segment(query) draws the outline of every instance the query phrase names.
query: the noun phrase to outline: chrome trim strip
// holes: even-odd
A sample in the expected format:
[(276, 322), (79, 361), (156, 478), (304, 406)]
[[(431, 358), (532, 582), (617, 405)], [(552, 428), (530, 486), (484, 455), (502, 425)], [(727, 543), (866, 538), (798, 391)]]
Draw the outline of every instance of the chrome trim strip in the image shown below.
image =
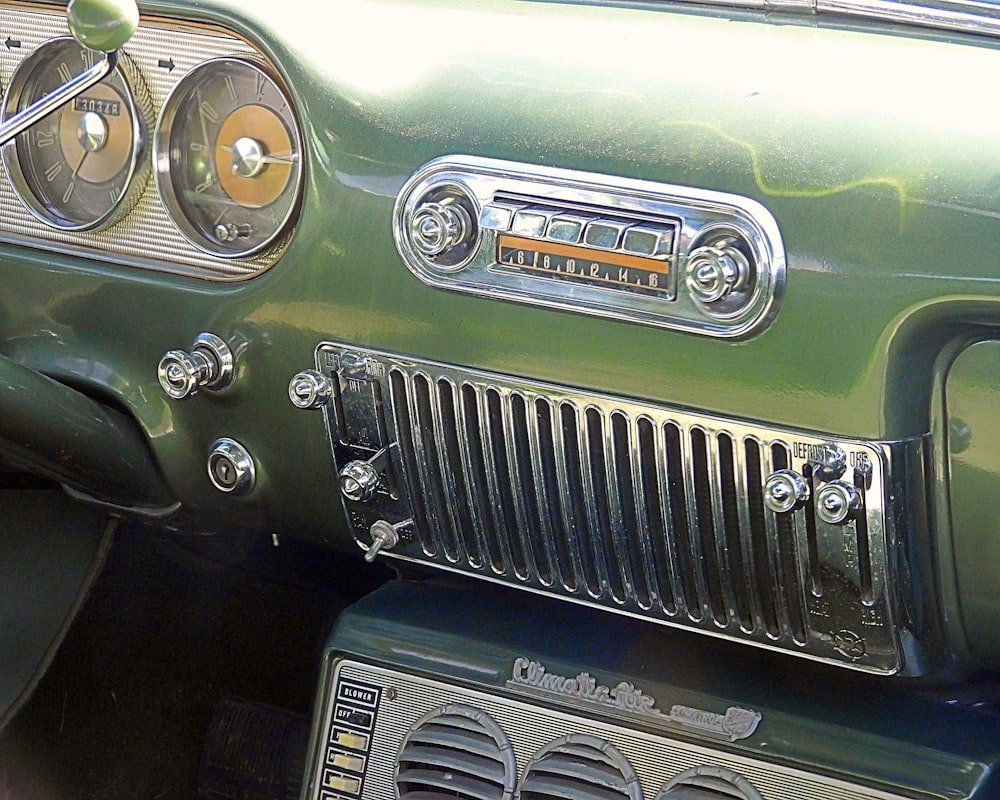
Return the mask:
[(808, 16), (826, 14), (879, 22), (893, 23), (994, 37), (1000, 37), (1000, 7), (987, 3), (956, 0), (940, 7), (889, 0), (694, 0), (695, 4), (732, 7), (764, 12)]

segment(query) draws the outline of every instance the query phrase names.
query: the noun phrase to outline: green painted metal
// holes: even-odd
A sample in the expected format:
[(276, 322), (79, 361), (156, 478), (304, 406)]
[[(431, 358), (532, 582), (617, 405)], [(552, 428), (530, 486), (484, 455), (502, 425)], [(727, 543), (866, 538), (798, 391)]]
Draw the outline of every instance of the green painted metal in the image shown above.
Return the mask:
[[(984, 87), (1000, 67), (998, 44), (990, 39), (660, 4), (581, 5), (513, 0), (359, 0), (337, 4), (323, 25), (305, 25), (315, 4), (290, 0), (277, 13), (271, 0), (143, 3), (143, 13), (229, 26), (262, 47), (284, 77), (303, 123), (308, 177), (296, 234), (280, 262), (254, 281), (222, 285), (5, 245), (0, 248), (0, 354), (109, 399), (135, 416), (173, 493), (184, 502), (186, 526), (207, 531), (233, 526), (322, 539), (351, 551), (320, 416), (294, 410), (285, 394), (289, 377), (311, 364), (317, 342), (329, 339), (838, 436), (889, 439), (929, 433), (937, 358), (954, 343), (1000, 322), (1000, 120)], [(390, 220), (396, 191), (422, 163), (449, 153), (481, 155), (737, 193), (766, 204), (778, 221), (788, 254), (788, 284), (774, 323), (759, 336), (737, 343), (435, 290), (408, 273), (392, 243)], [(163, 351), (185, 346), (203, 329), (242, 343), (234, 387), (172, 403), (156, 385), (156, 364)], [(239, 440), (255, 455), (261, 476), (258, 490), (244, 498), (219, 496), (206, 479), (207, 447), (222, 435)]]
[(953, 543), (962, 615), (970, 648), (979, 661), (1000, 668), (1000, 641), (997, 636), (997, 621), (1000, 616), (1000, 559), (997, 555), (1000, 542), (1000, 513), (996, 501), (1000, 488), (1000, 421), (997, 411), (1000, 406), (1000, 341), (983, 341), (970, 346), (957, 357), (948, 374), (946, 397), (947, 413), (947, 443), (950, 471), (950, 510), (953, 529)]

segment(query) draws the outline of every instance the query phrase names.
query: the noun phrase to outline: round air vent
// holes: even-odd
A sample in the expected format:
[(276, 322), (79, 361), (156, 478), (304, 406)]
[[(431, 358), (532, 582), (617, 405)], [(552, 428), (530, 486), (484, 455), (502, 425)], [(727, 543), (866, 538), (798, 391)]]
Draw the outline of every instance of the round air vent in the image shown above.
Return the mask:
[(404, 739), (397, 764), (396, 779), (397, 797), (402, 800), (511, 800), (516, 782), (516, 763), (511, 744), (496, 722), (479, 708), (461, 704), (450, 704), (435, 709), (417, 719)]
[(549, 742), (535, 754), (527, 766), (517, 793), (518, 800), (642, 800), (642, 793), (637, 776), (628, 761), (610, 742), (585, 734), (572, 734)]
[(657, 796), (656, 800), (763, 800), (759, 793), (746, 778), (731, 770), (720, 766), (704, 765), (682, 772), (664, 785)]

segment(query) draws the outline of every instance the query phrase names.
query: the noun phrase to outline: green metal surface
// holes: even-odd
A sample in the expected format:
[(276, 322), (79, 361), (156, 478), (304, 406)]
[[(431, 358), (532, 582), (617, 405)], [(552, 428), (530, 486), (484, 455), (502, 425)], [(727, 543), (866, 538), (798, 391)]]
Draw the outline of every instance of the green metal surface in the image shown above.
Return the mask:
[(948, 374), (946, 395), (951, 513), (954, 551), (962, 613), (970, 648), (981, 661), (995, 667), (1000, 666), (1000, 640), (997, 636), (997, 621), (1000, 616), (1000, 558), (997, 554), (1000, 541), (1000, 511), (995, 500), (1000, 494), (1000, 420), (996, 411), (1000, 405), (1000, 341), (984, 341), (973, 345), (959, 355)]
[[(135, 417), (190, 527), (209, 531), (234, 526), (317, 538), (355, 552), (345, 529), (321, 418), (292, 408), (285, 389), (292, 373), (312, 365), (314, 348), (324, 338), (836, 436), (889, 439), (928, 433), (936, 360), (950, 344), (1000, 321), (1000, 280), (995, 262), (1000, 230), (1000, 117), (991, 111), (986, 79), (1000, 68), (999, 45), (991, 40), (691, 8), (485, 0), (481, 3), (368, 0), (338, 4), (330, 24), (306, 26), (312, 3), (289, 0), (277, 14), (271, 1), (248, 0), (232, 7), (218, 2), (144, 2), (142, 13), (227, 25), (263, 47), (282, 75), (298, 108), (307, 149), (305, 198), (297, 230), (282, 260), (258, 279), (225, 286), (8, 246), (0, 247), (0, 354), (109, 399)], [(788, 254), (788, 284), (774, 323), (757, 337), (737, 343), (441, 291), (424, 285), (407, 271), (392, 244), (391, 212), (396, 193), (408, 176), (431, 158), (452, 153), (479, 155), (737, 193), (764, 203), (777, 219)], [(157, 359), (205, 329), (241, 344), (234, 387), (223, 393), (202, 392), (183, 402), (168, 401), (155, 381)], [(238, 440), (254, 454), (260, 474), (258, 490), (244, 498), (221, 496), (207, 481), (204, 458), (211, 443), (223, 435)]]

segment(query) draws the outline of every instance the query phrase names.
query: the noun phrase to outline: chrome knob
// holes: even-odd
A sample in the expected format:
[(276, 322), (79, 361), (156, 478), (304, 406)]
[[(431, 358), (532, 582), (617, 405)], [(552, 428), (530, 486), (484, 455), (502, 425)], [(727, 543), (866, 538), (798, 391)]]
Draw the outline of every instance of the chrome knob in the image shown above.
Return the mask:
[(765, 505), (772, 511), (776, 513), (786, 513), (794, 510), (799, 507), (809, 499), (810, 493), (809, 484), (802, 475), (793, 470), (786, 469), (777, 471), (768, 477), (764, 485), (763, 498)]
[(840, 478), (847, 469), (847, 455), (843, 448), (831, 443), (827, 443), (815, 447), (811, 447), (808, 462), (813, 468), (813, 473), (820, 481), (831, 481)]
[(301, 371), (294, 376), (289, 383), (288, 390), (288, 395), (291, 401), (298, 409), (314, 409), (319, 408), (327, 404), (333, 396), (333, 384), (332, 380), (318, 371), (309, 369)]
[(703, 246), (695, 249), (688, 257), (685, 283), (693, 299), (702, 304), (709, 305), (723, 300), (735, 291), (743, 289), (749, 278), (750, 266), (746, 256), (736, 248), (726, 247)]
[(351, 461), (341, 469), (339, 475), (340, 489), (345, 498), (357, 502), (367, 502), (375, 494), (379, 480), (380, 473), (372, 463), (364, 461)]
[(838, 481), (826, 484), (817, 492), (816, 503), (816, 511), (821, 520), (829, 524), (837, 525), (844, 524), (852, 518), (861, 507), (861, 496), (858, 490), (852, 485), (845, 482)]
[(213, 485), (220, 491), (236, 495), (245, 494), (252, 490), (256, 482), (256, 468), (252, 458), (244, 446), (232, 439), (222, 438), (213, 443), (210, 449), (207, 464), (209, 477)]
[(225, 388), (232, 380), (234, 368), (234, 356), (225, 341), (211, 333), (201, 333), (194, 341), (190, 353), (179, 350), (171, 350), (164, 354), (159, 361), (157, 372), (159, 384), (169, 397), (176, 399), (183, 399), (194, 394), (202, 387), (217, 390)]
[(397, 545), (399, 541), (398, 527), (384, 520), (378, 520), (370, 526), (371, 544), (365, 553), (364, 560), (369, 563), (373, 562), (380, 552), (391, 549)]
[(464, 243), (471, 239), (475, 232), (471, 216), (461, 203), (446, 204), (435, 202), (426, 202), (418, 207), (413, 214), (410, 224), (410, 235), (414, 247), (426, 256), (432, 258)]

